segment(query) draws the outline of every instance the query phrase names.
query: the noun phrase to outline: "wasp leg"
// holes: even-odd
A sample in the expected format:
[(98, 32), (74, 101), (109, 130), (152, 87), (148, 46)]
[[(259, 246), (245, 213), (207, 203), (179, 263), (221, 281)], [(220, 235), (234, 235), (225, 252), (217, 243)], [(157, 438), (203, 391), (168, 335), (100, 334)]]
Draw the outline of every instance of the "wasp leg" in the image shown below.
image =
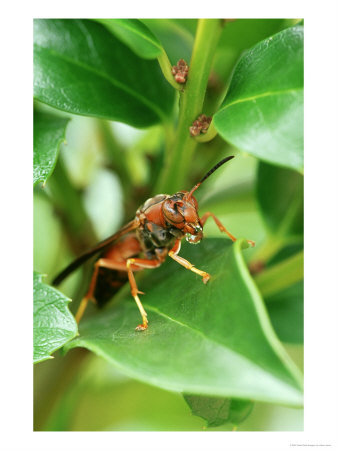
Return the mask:
[(184, 267), (189, 270), (201, 276), (202, 276), (202, 281), (206, 284), (210, 278), (210, 275), (206, 272), (202, 271), (198, 269), (188, 261), (185, 259), (179, 256), (178, 255), (181, 245), (181, 241), (177, 240), (174, 246), (168, 253), (169, 256)]
[(115, 270), (127, 271), (131, 289), (131, 293), (135, 300), (141, 314), (143, 320), (143, 324), (138, 326), (135, 330), (145, 330), (148, 326), (147, 314), (140, 301), (138, 294), (142, 294), (142, 292), (138, 290), (134, 276), (132, 271), (137, 271), (143, 268), (155, 268), (161, 265), (161, 260), (152, 260), (129, 258), (125, 261), (114, 261), (107, 258), (100, 258), (95, 264), (94, 272), (90, 284), (88, 292), (82, 300), (75, 317), (78, 324), (90, 300), (94, 301), (94, 295), (99, 269), (100, 267)]
[(137, 294), (143, 294), (143, 292), (139, 291), (136, 283), (132, 269), (132, 266), (140, 268), (155, 268), (161, 265), (161, 260), (150, 260), (135, 258), (127, 258), (126, 265), (128, 273), (129, 280), (131, 288), (131, 293), (138, 307), (141, 314), (143, 320), (142, 324), (136, 327), (136, 331), (142, 331), (148, 328), (148, 323), (147, 314)]
[(94, 302), (95, 304), (94, 293), (96, 285), (99, 268), (99, 261), (101, 260), (98, 260), (95, 265), (94, 268), (94, 272), (92, 276), (89, 288), (87, 293), (83, 298), (81, 301), (75, 316), (76, 321), (78, 325), (80, 321), (90, 300)]
[(99, 268), (102, 267), (114, 270), (126, 271), (126, 266), (125, 261), (114, 261), (110, 259), (106, 258), (101, 258), (97, 260), (94, 266), (94, 270), (88, 291), (81, 301), (81, 302), (75, 316), (77, 323), (79, 323), (90, 300), (96, 303), (94, 295), (99, 271)]
[[(200, 220), (201, 225), (204, 226), (205, 223), (209, 217), (212, 217), (214, 221), (218, 227), (221, 232), (225, 232), (234, 243), (237, 239), (224, 227), (220, 221), (214, 214), (210, 212), (206, 212), (202, 217)], [(251, 240), (247, 240), (248, 243), (253, 247), (255, 246), (255, 242)]]

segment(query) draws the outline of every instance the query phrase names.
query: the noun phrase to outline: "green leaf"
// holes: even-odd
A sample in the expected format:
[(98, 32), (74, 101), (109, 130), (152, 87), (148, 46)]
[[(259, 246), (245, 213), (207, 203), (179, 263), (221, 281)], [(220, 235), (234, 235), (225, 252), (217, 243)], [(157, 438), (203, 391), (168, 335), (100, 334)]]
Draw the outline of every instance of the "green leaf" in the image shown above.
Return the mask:
[(294, 171), (264, 163), (260, 163), (258, 167), (257, 178), (257, 198), (264, 221), (272, 234), (280, 236), (303, 236), (303, 176)]
[(39, 19), (34, 21), (34, 97), (58, 109), (76, 114), (96, 117), (123, 122), (136, 127), (145, 127), (167, 119), (173, 107), (174, 92), (164, 78), (156, 61), (145, 60), (139, 57), (115, 37), (102, 25), (90, 20), (73, 20)]
[(264, 40), (243, 55), (236, 66), (226, 97), (220, 109), (214, 116), (214, 125), (221, 136), (235, 146), (265, 161), (302, 171), (303, 167), (303, 26), (296, 26), (282, 31)]
[(40, 362), (50, 358), (52, 353), (61, 347), (67, 342), (77, 335), (77, 325), (67, 306), (71, 300), (66, 297), (55, 289), (43, 283), (42, 282), (42, 275), (34, 272), (33, 284), (34, 290), (34, 353), (33, 357), (34, 363)]
[(226, 398), (207, 397), (188, 395), (184, 395), (185, 400), (191, 409), (192, 414), (203, 418), (207, 423), (207, 427), (217, 427), (227, 423), (232, 423), (233, 425), (237, 425), (243, 421), (251, 412), (253, 408), (253, 404), (251, 401)]
[(237, 241), (234, 245), (224, 238), (204, 240), (200, 246), (184, 245), (180, 254), (201, 269), (208, 271), (212, 276), (206, 287), (197, 275), (187, 271), (175, 262), (171, 260), (139, 282), (139, 289), (147, 293), (142, 299), (150, 321), (149, 329), (143, 332), (133, 331), (140, 320), (139, 311), (132, 300), (126, 300), (82, 322), (80, 328), (80, 336), (68, 344), (65, 348), (85, 347), (116, 365), (129, 376), (168, 390), (209, 396), (232, 397), (295, 405), (301, 405), (302, 399), (300, 375), (273, 332), (261, 298), (248, 272), (241, 253), (241, 246), (245, 241)]
[(62, 118), (48, 114), (40, 113), (34, 111), (34, 144), (33, 167), (33, 186), (40, 182), (45, 183), (52, 173), (56, 164), (60, 144), (65, 140), (65, 130), (69, 119)]
[(119, 39), (139, 56), (139, 57), (147, 59), (155, 59), (162, 51), (162, 47), (159, 41), (149, 29), (138, 19), (96, 19), (96, 21), (101, 23), (115, 35)]
[(281, 341), (293, 344), (303, 344), (304, 329), (303, 325), (304, 319), (303, 302), (304, 298), (303, 287), (303, 281), (301, 281), (273, 295), (266, 297), (266, 305), (274, 328)]

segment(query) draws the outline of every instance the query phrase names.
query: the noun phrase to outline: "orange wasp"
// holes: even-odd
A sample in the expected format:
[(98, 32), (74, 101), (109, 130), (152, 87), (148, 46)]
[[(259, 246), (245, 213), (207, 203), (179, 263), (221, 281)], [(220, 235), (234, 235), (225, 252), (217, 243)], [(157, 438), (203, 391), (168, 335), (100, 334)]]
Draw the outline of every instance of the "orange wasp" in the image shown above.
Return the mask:
[[(207, 212), (200, 218), (198, 214), (198, 203), (193, 194), (200, 185), (216, 170), (235, 156), (229, 156), (219, 162), (189, 191), (180, 191), (173, 195), (161, 194), (149, 199), (137, 210), (135, 218), (114, 234), (80, 256), (61, 272), (53, 281), (53, 285), (58, 285), (65, 278), (95, 254), (99, 254), (99, 258), (95, 262), (92, 276), (88, 291), (81, 302), (75, 317), (79, 323), (89, 301), (96, 303), (101, 307), (115, 294), (128, 279), (131, 287), (131, 293), (139, 309), (143, 321), (135, 330), (140, 331), (147, 329), (148, 325), (147, 314), (137, 294), (143, 294), (138, 288), (133, 273), (147, 268), (151, 269), (159, 267), (165, 260), (169, 256), (184, 267), (202, 277), (202, 281), (206, 284), (210, 278), (209, 274), (197, 268), (187, 260), (178, 255), (181, 247), (181, 241), (184, 236), (189, 243), (198, 244), (203, 237), (203, 228), (207, 218), (212, 217), (219, 229), (227, 234), (232, 241), (237, 240), (212, 213)], [(254, 241), (247, 241), (254, 247)]]

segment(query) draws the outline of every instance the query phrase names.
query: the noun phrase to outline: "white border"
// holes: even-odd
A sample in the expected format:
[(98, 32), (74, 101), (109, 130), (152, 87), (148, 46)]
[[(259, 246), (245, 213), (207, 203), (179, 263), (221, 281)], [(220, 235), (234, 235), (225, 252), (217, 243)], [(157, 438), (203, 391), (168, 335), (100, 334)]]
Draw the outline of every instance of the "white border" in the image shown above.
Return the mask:
[[(1, 398), (2, 420), (1, 447), (5, 449), (84, 449), (158, 449), (186, 448), (284, 450), (295, 444), (305, 446), (330, 445), (336, 449), (336, 382), (337, 378), (335, 346), (336, 340), (336, 236), (336, 149), (336, 79), (336, 2), (325, 0), (319, 2), (283, 0), (281, 4), (269, 1), (238, 1), (233, 2), (173, 0), (166, 2), (113, 2), (109, 1), (77, 2), (59, 0), (55, 2), (38, 1), (5, 3), (2, 7), (1, 49), (2, 63), (2, 140), (1, 190), (2, 196), (2, 286), (2, 312), (1, 339), (2, 345)], [(32, 17), (247, 17), (292, 17), (305, 18), (305, 294), (305, 432), (268, 432), (160, 433), (120, 433), (98, 432), (74, 433), (32, 432), (31, 306), (32, 232), (31, 158), (32, 138)]]

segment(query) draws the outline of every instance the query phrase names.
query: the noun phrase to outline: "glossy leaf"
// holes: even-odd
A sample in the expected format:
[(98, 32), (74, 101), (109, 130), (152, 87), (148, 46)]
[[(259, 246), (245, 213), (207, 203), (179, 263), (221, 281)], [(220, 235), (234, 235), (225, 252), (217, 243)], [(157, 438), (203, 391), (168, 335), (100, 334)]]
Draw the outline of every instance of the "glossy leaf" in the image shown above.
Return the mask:
[(265, 222), (272, 234), (298, 236), (303, 235), (303, 176), (294, 171), (264, 163), (260, 163), (258, 167), (257, 178), (257, 199)]
[(185, 400), (190, 407), (193, 415), (203, 418), (207, 423), (207, 427), (217, 427), (229, 423), (236, 425), (242, 422), (249, 415), (253, 408), (253, 403), (249, 401), (226, 398), (206, 397), (198, 396), (184, 395)]
[(108, 29), (119, 39), (139, 56), (139, 57), (147, 59), (155, 59), (162, 51), (162, 47), (159, 41), (149, 29), (138, 19), (97, 19), (96, 21), (100, 22)]
[(79, 20), (39, 19), (34, 21), (34, 97), (58, 109), (76, 114), (96, 117), (123, 122), (141, 128), (167, 119), (172, 110), (174, 97), (173, 90), (165, 80), (156, 61), (151, 61), (140, 58), (106, 29), (103, 25), (90, 20)]
[(220, 109), (214, 116), (214, 125), (221, 136), (235, 146), (265, 161), (302, 171), (303, 167), (303, 26), (296, 26), (282, 31), (264, 40), (242, 55), (236, 67), (226, 97)]
[[(206, 287), (197, 275), (187, 271), (174, 261), (166, 261), (163, 266), (139, 281), (139, 289), (147, 293), (142, 299), (150, 321), (149, 329), (141, 333), (133, 330), (141, 318), (134, 301), (126, 300), (82, 322), (80, 326), (80, 336), (67, 345), (67, 349), (78, 346), (88, 348), (117, 366), (130, 376), (165, 389), (209, 396), (234, 397), (293, 405), (300, 405), (302, 401), (300, 375), (274, 334), (260, 296), (251, 279), (242, 257), (240, 246), (242, 241), (233, 244), (224, 238), (204, 240), (200, 246), (184, 245), (180, 254), (198, 267), (207, 271), (213, 276)], [(126, 286), (127, 296), (130, 299), (129, 288)]]
[(61, 347), (70, 340), (77, 334), (77, 325), (74, 318), (71, 314), (68, 308), (68, 304), (71, 300), (66, 297), (58, 291), (42, 282), (42, 276), (34, 271), (34, 279), (33, 283), (34, 289), (34, 354), (33, 359), (35, 363), (43, 361), (50, 358), (52, 353)]
[(62, 118), (47, 114), (34, 112), (34, 144), (33, 167), (33, 184), (35, 185), (40, 182), (45, 183), (53, 171), (58, 157), (59, 146), (65, 139), (65, 130), (69, 119)]

